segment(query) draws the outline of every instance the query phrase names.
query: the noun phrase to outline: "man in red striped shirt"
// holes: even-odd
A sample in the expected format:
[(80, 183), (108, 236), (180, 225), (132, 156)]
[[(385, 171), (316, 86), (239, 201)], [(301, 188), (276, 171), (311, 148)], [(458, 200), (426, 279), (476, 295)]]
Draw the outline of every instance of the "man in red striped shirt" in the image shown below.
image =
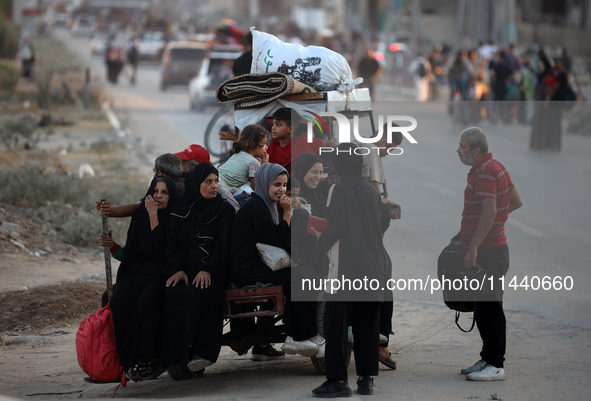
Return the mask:
[[(522, 202), (506, 168), (488, 151), (488, 139), (480, 128), (472, 127), (466, 129), (461, 133), (459, 146), (457, 152), (463, 164), (472, 166), (468, 174), (468, 181), (464, 193), (464, 205), (461, 224), (461, 239), (465, 255), (464, 263), (467, 268), (475, 267), (476, 263), (487, 272), (487, 277), (483, 290), (485, 298), (474, 302), (474, 316), (483, 344), (480, 361), (460, 372), (467, 375), (467, 380), (482, 381), (505, 380), (505, 375), (503, 367), (506, 344), (506, 322), (502, 304), (503, 291), (500, 287), (499, 278), (505, 275), (509, 267), (509, 254), (504, 226), (509, 213), (521, 206)], [(493, 288), (488, 277), (493, 277)]]

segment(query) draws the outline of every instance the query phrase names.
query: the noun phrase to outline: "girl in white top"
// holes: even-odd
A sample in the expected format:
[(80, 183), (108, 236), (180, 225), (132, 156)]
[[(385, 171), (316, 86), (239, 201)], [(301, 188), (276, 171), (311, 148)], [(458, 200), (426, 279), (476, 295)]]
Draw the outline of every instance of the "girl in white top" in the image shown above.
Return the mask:
[(218, 168), (220, 183), (235, 197), (240, 201), (249, 197), (242, 195), (243, 191), (249, 194), (255, 190), (255, 183), (254, 176), (260, 164), (268, 162), (267, 145), (267, 140), (268, 132), (259, 126), (255, 125), (248, 125), (240, 132), (238, 141), (233, 144), (232, 151), (232, 155), (223, 165)]

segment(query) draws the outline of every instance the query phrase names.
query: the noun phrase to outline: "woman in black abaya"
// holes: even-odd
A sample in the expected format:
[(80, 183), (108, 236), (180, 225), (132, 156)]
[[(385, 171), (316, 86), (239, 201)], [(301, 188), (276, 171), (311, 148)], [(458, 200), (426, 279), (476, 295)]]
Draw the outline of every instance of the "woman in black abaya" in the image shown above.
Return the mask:
[(234, 209), (218, 192), (218, 170), (211, 165), (203, 163), (195, 167), (185, 178), (186, 194), (172, 214), (168, 232), (168, 279), (166, 283), (166, 295), (164, 341), (164, 366), (186, 365), (194, 374), (216, 362), (221, 348), (223, 323), (223, 302), (226, 289), (229, 283), (230, 230), (234, 216)]
[(110, 304), (113, 316), (116, 343), (120, 361), (130, 379), (136, 381), (155, 377), (164, 371), (160, 363), (162, 354), (162, 328), (164, 304), (164, 287), (166, 279), (163, 273), (166, 265), (166, 228), (170, 215), (170, 211), (178, 200), (176, 189), (171, 177), (157, 176), (152, 181), (146, 196), (133, 214), (127, 236), (127, 241), (123, 251), (124, 255), (117, 274), (117, 278)]
[(326, 204), (328, 189), (328, 185), (324, 180), (324, 170), (323, 161), (320, 156), (312, 153), (302, 153), (296, 160), (294, 164), (293, 175), (300, 183), (301, 187), (299, 197), (305, 199), (307, 203), (311, 206), (311, 214), (318, 217), (325, 218), (326, 212)]

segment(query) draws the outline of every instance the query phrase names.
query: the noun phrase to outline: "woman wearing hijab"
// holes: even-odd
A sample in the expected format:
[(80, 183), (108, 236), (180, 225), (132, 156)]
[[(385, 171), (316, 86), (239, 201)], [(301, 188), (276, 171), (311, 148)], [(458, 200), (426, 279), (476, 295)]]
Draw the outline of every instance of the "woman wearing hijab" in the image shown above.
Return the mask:
[[(164, 304), (164, 286), (166, 279), (164, 272), (166, 256), (166, 242), (167, 234), (166, 227), (170, 217), (170, 211), (178, 200), (176, 188), (171, 178), (164, 176), (157, 176), (152, 181), (146, 196), (133, 214), (127, 235), (127, 241), (123, 250), (123, 258), (117, 273), (117, 278), (110, 304), (112, 310), (116, 343), (120, 361), (130, 379), (136, 381), (155, 377), (164, 372), (161, 364), (162, 348), (162, 328)], [(111, 253), (117, 254), (119, 246), (112, 242)]]
[(293, 174), (296, 179), (300, 182), (301, 186), (299, 197), (305, 199), (307, 203), (311, 206), (311, 214), (315, 216), (324, 218), (326, 214), (326, 202), (328, 190), (328, 186), (324, 181), (324, 171), (323, 160), (319, 155), (311, 153), (302, 153), (295, 161)]
[[(288, 336), (282, 350), (288, 353), (322, 357), (324, 339), (317, 335), (316, 320), (316, 304), (311, 302), (291, 303), (291, 267), (273, 271), (263, 263), (256, 248), (257, 242), (282, 248), (291, 254), (291, 199), (285, 195), (288, 176), (287, 172), (282, 166), (272, 163), (267, 163), (260, 166), (255, 175), (255, 191), (252, 197), (237, 213), (232, 226), (231, 255), (231, 265), (232, 281), (241, 287), (258, 283), (271, 283), (277, 285), (282, 285), (286, 300), (284, 319)], [(283, 353), (274, 350), (271, 345), (253, 347), (252, 359), (259, 360), (284, 357)]]
[(333, 162), (340, 179), (332, 188), (328, 196), (327, 218), (330, 224), (321, 235), (317, 233), (320, 241), (327, 250), (332, 247), (331, 262), (328, 277), (332, 279), (364, 280), (374, 284), (366, 290), (340, 289), (334, 292), (330, 285), (326, 290), (325, 326), (326, 346), (326, 382), (312, 391), (317, 397), (329, 397), (350, 396), (352, 391), (347, 382), (346, 347), (348, 326), (352, 326), (354, 341), (354, 352), (357, 373), (359, 377), (357, 393), (366, 395), (373, 394), (373, 377), (378, 373), (379, 320), (384, 284), (384, 268), (382, 234), (389, 226), (389, 213), (375, 190), (362, 176), (363, 156), (354, 154), (355, 144), (343, 143), (338, 146)]
[(166, 293), (164, 343), (164, 366), (186, 365), (192, 373), (196, 373), (216, 362), (221, 348), (223, 323), (223, 302), (226, 289), (229, 283), (229, 274), (230, 230), (235, 213), (233, 208), (219, 193), (218, 170), (210, 164), (201, 163), (189, 172), (185, 179), (186, 194), (171, 215), (168, 233), (168, 279), (166, 283)]

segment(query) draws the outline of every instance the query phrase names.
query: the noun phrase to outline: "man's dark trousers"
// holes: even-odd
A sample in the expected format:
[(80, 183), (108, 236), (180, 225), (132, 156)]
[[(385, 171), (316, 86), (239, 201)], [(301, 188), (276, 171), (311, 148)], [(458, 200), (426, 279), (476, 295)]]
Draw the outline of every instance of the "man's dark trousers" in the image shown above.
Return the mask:
[[(477, 264), (487, 272), (483, 297), (485, 300), (475, 302), (474, 318), (482, 340), (483, 344), (482, 350), (480, 354), (482, 360), (498, 368), (503, 368), (504, 358), (506, 347), (506, 321), (503, 309), (503, 291), (499, 278), (505, 275), (509, 267), (509, 252), (507, 244), (486, 249), (478, 248)], [(493, 286), (492, 291), (490, 279), (491, 275), (493, 278)]]

